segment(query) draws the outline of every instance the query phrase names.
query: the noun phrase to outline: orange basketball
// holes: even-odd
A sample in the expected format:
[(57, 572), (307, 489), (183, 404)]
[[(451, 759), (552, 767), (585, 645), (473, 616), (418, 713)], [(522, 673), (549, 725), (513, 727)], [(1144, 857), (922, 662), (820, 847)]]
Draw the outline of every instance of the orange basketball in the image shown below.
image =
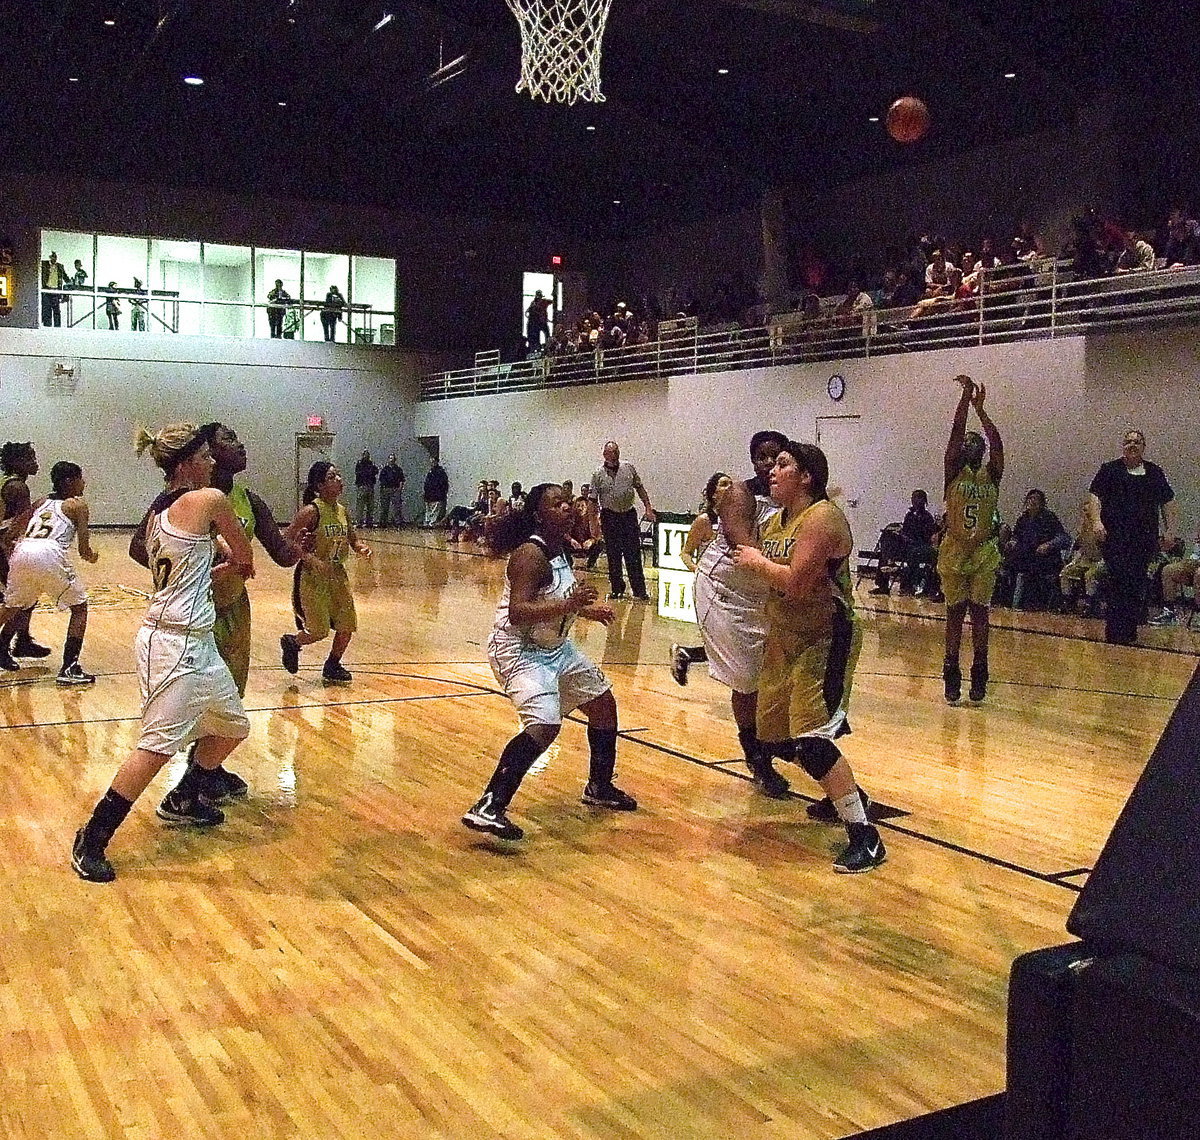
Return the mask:
[(920, 99), (914, 96), (901, 96), (891, 105), (886, 115), (886, 128), (891, 137), (900, 143), (912, 143), (920, 140), (927, 133), (930, 123), (930, 116), (926, 104)]

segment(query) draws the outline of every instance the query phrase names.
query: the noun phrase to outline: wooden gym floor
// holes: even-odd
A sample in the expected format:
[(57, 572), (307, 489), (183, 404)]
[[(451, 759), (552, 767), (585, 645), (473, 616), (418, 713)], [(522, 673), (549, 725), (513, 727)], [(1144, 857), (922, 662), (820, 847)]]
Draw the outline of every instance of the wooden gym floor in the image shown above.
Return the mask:
[[(697, 666), (686, 689), (674, 685), (665, 666), (668, 645), (695, 632), (630, 602), (610, 629), (583, 625), (582, 641), (612, 677), (621, 712), (620, 781), (643, 805), (627, 816), (594, 812), (577, 802), (586, 765), (583, 727), (569, 723), (545, 773), (527, 780), (512, 809), (528, 839), (508, 849), (464, 830), (457, 819), (479, 792), (515, 722), (483, 659), (503, 564), (444, 548), (441, 538), (410, 530), (372, 534), (377, 558), (352, 567), (362, 627), (347, 656), (352, 686), (322, 687), (318, 649), (307, 651), (297, 679), (278, 667), (277, 636), (290, 628), (288, 575), (257, 555), (254, 664), (247, 701), (253, 733), (232, 764), (253, 786), (222, 827), (204, 834), (166, 829), (152, 810), (178, 769), (157, 780), (109, 848), (120, 879), (110, 887), (81, 883), (68, 867), (69, 841), (138, 734), (138, 698), (131, 651), (147, 576), (124, 556), (125, 535), (100, 535), (101, 563), (82, 569), (94, 598), (83, 664), (101, 677), (91, 690), (58, 690), (48, 668), (0, 679), (3, 953), (0, 957), (0, 1134), (6, 1137), (250, 1138), (835, 1138), (998, 1091), (1002, 1086), (1006, 978), (1014, 956), (1066, 940), (1064, 922), (1076, 893), (1193, 669), (1191, 633), (1155, 630), (1158, 649), (1113, 648), (1096, 641), (1100, 624), (998, 612), (992, 648), (992, 691), (986, 706), (949, 708), (941, 700), (939, 610), (909, 598), (869, 609), (846, 753), (875, 798), (903, 812), (883, 825), (890, 860), (870, 876), (836, 877), (829, 866), (842, 832), (805, 821), (806, 797), (780, 803), (756, 796), (738, 762), (726, 693)], [(33, 631), (59, 651), (66, 616), (38, 612)], [(810, 798), (815, 787), (795, 769), (793, 787)]]

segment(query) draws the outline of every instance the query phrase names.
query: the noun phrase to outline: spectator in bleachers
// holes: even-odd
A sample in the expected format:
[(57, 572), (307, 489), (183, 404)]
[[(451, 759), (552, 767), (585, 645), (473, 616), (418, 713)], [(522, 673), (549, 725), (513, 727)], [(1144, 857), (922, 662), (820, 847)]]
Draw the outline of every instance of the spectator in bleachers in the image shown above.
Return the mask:
[(1117, 261), (1115, 273), (1141, 272), (1154, 269), (1156, 261), (1155, 252), (1151, 244), (1130, 231), (1124, 235), (1124, 248)]
[(854, 320), (874, 308), (874, 302), (870, 294), (865, 291), (857, 278), (853, 278), (848, 282), (847, 291), (845, 297), (835, 310), (837, 316), (844, 321), (849, 322)]
[(1200, 264), (1200, 221), (1190, 217), (1186, 208), (1180, 204), (1172, 207), (1168, 216), (1166, 228), (1166, 240), (1164, 248), (1164, 261), (1166, 269), (1178, 268)]
[(1105, 568), (1098, 538), (1090, 519), (1085, 501), (1080, 524), (1073, 546), (1070, 560), (1060, 573), (1059, 579), (1063, 602), (1063, 612), (1071, 612), (1082, 605), (1088, 616), (1095, 617), (1099, 615), (1099, 592), (1105, 576)]
[(1019, 610), (1028, 595), (1033, 594), (1039, 604), (1046, 605), (1052, 600), (1047, 596), (1047, 589), (1057, 584), (1063, 565), (1062, 555), (1070, 547), (1070, 539), (1057, 515), (1046, 507), (1045, 494), (1039, 489), (1032, 489), (1026, 494), (1023, 513), (1018, 517), (1009, 540), (1003, 547), (1002, 571), (1012, 580), (1012, 605)]

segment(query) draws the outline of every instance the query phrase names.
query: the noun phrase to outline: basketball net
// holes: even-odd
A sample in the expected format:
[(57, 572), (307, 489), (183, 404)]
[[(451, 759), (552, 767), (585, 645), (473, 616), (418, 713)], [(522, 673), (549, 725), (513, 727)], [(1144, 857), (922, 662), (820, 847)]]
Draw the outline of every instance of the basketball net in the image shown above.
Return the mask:
[(576, 101), (603, 102), (605, 98), (600, 89), (600, 66), (602, 37), (612, 0), (505, 0), (519, 23), (522, 43), (521, 74), (515, 91), (527, 90), (532, 98), (572, 104)]

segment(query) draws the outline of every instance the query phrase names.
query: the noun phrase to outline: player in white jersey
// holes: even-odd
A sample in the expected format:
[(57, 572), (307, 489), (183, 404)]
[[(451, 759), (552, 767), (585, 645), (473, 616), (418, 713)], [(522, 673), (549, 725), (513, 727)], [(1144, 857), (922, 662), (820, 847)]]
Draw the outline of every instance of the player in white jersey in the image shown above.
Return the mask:
[(572, 523), (571, 504), (561, 486), (543, 483), (531, 489), (523, 509), (501, 516), (490, 540), (495, 554), (511, 554), (487, 652), (493, 672), (516, 707), (522, 731), (507, 744), (483, 795), (461, 820), (466, 827), (505, 839), (520, 839), (524, 832), (504, 814), (526, 773), (558, 735), (564, 714), (580, 708), (588, 718), (589, 777), (581, 800), (588, 805), (622, 811), (636, 810), (637, 801), (614, 785), (617, 734), (617, 709), (609, 681), (569, 637), (576, 615), (608, 625), (615, 619), (613, 607), (597, 603), (597, 589), (576, 581), (563, 545)]
[(87, 624), (87, 595), (68, 558), (69, 548), (77, 538), (81, 557), (90, 563), (96, 562), (99, 555), (89, 546), (88, 507), (83, 495), (85, 482), (81, 468), (75, 463), (60, 461), (51, 470), (52, 494), (33, 507), (32, 516), (10, 559), (4, 605), (0, 607), (0, 627), (18, 614), (32, 609), (42, 595), (49, 596), (59, 608), (69, 609), (70, 613), (62, 667), (57, 678), (57, 684), (68, 686), (93, 684), (97, 678), (81, 669), (79, 658)]
[(80, 877), (93, 882), (111, 882), (116, 876), (104, 850), (134, 803), (172, 755), (196, 740), (194, 762), (160, 804), (156, 814), (168, 822), (210, 826), (224, 821), (223, 813), (203, 800), (207, 777), (249, 733), (249, 724), (230, 671), (217, 652), (212, 630), (216, 615), (212, 595), (213, 529), (220, 535), (227, 559), (244, 579), (254, 576), (252, 551), (226, 495), (209, 484), (214, 463), (204, 436), (192, 424), (174, 424), (153, 435), (141, 430), (136, 444), (139, 455), (147, 448), (168, 477), (167, 490), (152, 503), (145, 539), (155, 589), (135, 646), (142, 701), (142, 731), (136, 748), (117, 772), (107, 793), (97, 804), (87, 824), (76, 834), (71, 863)]
[[(718, 519), (716, 535), (698, 562), (695, 589), (696, 613), (711, 677), (731, 689), (731, 704), (740, 744), (756, 787), (774, 799), (788, 796), (788, 781), (773, 768), (771, 756), (759, 747), (756, 733), (757, 693), (767, 630), (765, 611), (768, 590), (765, 584), (747, 569), (736, 564), (734, 553), (739, 546), (758, 547), (762, 525), (779, 510), (770, 500), (768, 476), (787, 437), (775, 431), (759, 431), (750, 440), (750, 456), (755, 472), (753, 479), (734, 483), (716, 504)], [(672, 675), (687, 674), (673, 651)]]

